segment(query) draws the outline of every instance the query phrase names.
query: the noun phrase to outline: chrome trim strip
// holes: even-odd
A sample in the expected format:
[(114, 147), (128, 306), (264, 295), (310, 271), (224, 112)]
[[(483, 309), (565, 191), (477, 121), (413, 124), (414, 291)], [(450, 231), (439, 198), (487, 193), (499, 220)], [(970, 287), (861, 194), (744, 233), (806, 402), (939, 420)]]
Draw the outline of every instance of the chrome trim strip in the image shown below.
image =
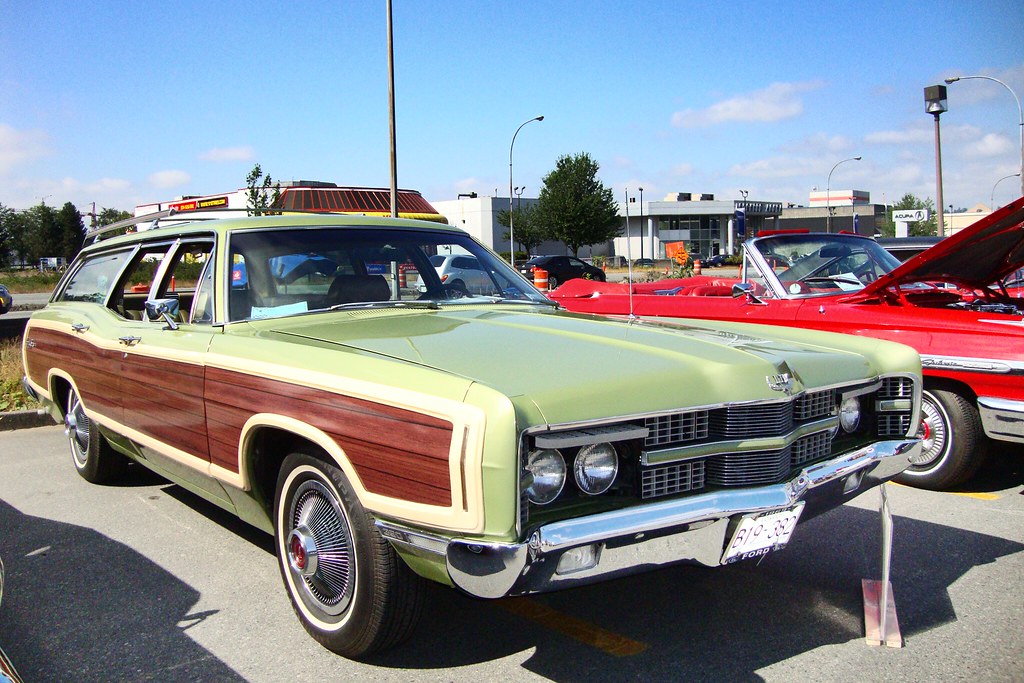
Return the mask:
[(1024, 401), (1020, 401), (988, 397), (979, 397), (977, 402), (985, 434), (991, 438), (998, 440), (1024, 443)]
[(942, 370), (956, 370), (970, 372), (1001, 374), (1024, 374), (1024, 361), (1020, 361), (937, 355), (921, 355), (922, 368), (926, 368)]
[(537, 435), (534, 439), (535, 445), (539, 448), (569, 448), (593, 444), (646, 438), (650, 430), (644, 426), (622, 424), (621, 426), (614, 425), (600, 426), (561, 432), (554, 432)]
[[(585, 582), (609, 571), (636, 572), (647, 566), (648, 541), (670, 536), (676, 544), (664, 561), (691, 559), (713, 566), (721, 556), (729, 516), (786, 508), (804, 498), (812, 490), (856, 475), (863, 478), (855, 493), (877, 486), (903, 471), (920, 452), (922, 443), (916, 439), (878, 442), (806, 468), (787, 482), (758, 488), (718, 491), (550, 523), (535, 530), (526, 543), (482, 542), (478, 540), (453, 538), (447, 544), (446, 565), (453, 584), (471, 595), (487, 598), (547, 590), (570, 581), (556, 573), (559, 555), (575, 547), (619, 539), (621, 543), (605, 545), (600, 564), (570, 579)], [(827, 510), (844, 502), (848, 496), (839, 493), (826, 500)], [(604, 560), (611, 555), (617, 557), (614, 568)], [(406, 535), (414, 543), (418, 535)]]
[(641, 453), (640, 462), (643, 466), (668, 464), (680, 461), (726, 454), (781, 450), (801, 439), (816, 433), (829, 431), (840, 426), (838, 417), (830, 417), (803, 424), (787, 434), (777, 437), (740, 439), (683, 446), (666, 449), (645, 451)]

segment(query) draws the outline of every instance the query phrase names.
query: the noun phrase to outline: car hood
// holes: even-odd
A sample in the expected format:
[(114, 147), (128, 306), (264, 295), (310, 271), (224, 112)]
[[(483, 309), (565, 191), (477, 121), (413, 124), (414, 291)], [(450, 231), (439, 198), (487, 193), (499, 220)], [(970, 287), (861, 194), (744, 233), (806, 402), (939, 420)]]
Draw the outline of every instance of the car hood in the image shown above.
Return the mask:
[(769, 387), (768, 377), (787, 373), (796, 380), (796, 387), (832, 385), (875, 376), (882, 372), (868, 350), (883, 342), (810, 331), (712, 323), (640, 323), (552, 311), (528, 311), (522, 307), (492, 306), (446, 306), (439, 310), (341, 311), (256, 323), (267, 333), (297, 337), (316, 344), (335, 344), (453, 374), (485, 385), (513, 399), (526, 396), (550, 422), (676, 409), (682, 406), (780, 398), (784, 395)]
[(1024, 198), (1020, 198), (909, 259), (900, 266), (866, 286), (858, 294), (868, 296), (881, 291), (894, 284), (918, 281), (938, 281), (949, 278), (979, 287), (984, 287), (1024, 266)]

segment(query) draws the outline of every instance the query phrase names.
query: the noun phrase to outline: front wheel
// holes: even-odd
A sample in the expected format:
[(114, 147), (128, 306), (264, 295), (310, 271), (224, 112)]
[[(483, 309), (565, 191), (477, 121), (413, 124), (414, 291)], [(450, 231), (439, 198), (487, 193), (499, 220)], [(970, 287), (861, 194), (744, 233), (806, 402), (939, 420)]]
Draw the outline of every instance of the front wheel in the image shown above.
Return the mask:
[(553, 290), (557, 288), (560, 284), (558, 279), (554, 276), (549, 275), (548, 280), (548, 289)]
[(418, 619), (424, 595), (424, 581), (410, 570), (376, 529), (372, 517), (362, 508), (342, 470), (310, 453), (290, 454), (284, 461), (278, 480), (275, 498), (275, 539), (280, 571), (294, 609), (306, 631), (325, 647), (341, 655), (355, 659), (364, 658), (401, 642), (412, 632)]
[(896, 481), (910, 486), (935, 490), (944, 490), (964, 483), (974, 475), (985, 459), (987, 444), (979, 414), (974, 404), (962, 395), (952, 391), (928, 388), (924, 390), (922, 397), (922, 420), (918, 434), (922, 439), (922, 452), (903, 473), (896, 477)]
[(127, 470), (128, 464), (127, 458), (114, 450), (99, 432), (96, 424), (87, 415), (83, 404), (75, 388), (69, 390), (64, 420), (65, 426), (65, 434), (68, 438), (71, 453), (75, 467), (80, 476), (91, 483), (100, 484), (111, 482), (123, 476)]

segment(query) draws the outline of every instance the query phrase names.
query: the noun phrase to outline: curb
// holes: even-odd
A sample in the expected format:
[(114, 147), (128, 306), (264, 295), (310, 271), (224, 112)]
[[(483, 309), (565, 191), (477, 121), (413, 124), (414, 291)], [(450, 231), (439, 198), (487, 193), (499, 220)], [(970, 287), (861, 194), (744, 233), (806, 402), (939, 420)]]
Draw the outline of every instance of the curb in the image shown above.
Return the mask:
[(38, 409), (34, 410), (28, 410), (0, 413), (0, 432), (54, 425), (56, 424), (51, 416), (44, 409)]

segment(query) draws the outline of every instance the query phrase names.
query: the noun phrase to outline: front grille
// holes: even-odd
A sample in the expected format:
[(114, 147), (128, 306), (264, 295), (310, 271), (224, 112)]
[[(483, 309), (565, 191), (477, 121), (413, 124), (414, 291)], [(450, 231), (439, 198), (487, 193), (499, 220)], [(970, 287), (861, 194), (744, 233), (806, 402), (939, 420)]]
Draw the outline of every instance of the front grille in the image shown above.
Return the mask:
[(686, 492), (703, 488), (705, 483), (705, 464), (703, 460), (698, 460), (645, 469), (642, 474), (642, 495), (644, 499)]
[(648, 418), (645, 423), (649, 430), (649, 434), (645, 440), (645, 446), (649, 448), (702, 439), (708, 437), (708, 410), (677, 413)]
[(799, 421), (829, 416), (832, 414), (836, 404), (836, 392), (833, 390), (827, 390), (816, 392), (810, 392), (800, 397), (797, 401), (794, 411), (794, 419)]
[(889, 377), (883, 379), (882, 386), (878, 394), (878, 400), (909, 399), (913, 397), (914, 384), (912, 378), (902, 377)]
[(715, 485), (733, 487), (776, 483), (786, 476), (791, 468), (790, 448), (773, 451), (727, 454), (707, 458), (707, 483)]
[(793, 401), (763, 404), (731, 406), (714, 412), (711, 416), (711, 426), (715, 434), (727, 439), (737, 439), (782, 434), (791, 430), (793, 425)]
[(827, 457), (831, 454), (831, 435), (827, 432), (819, 432), (799, 440), (793, 444), (791, 458), (791, 463), (794, 468), (799, 467), (805, 464)]
[(880, 413), (878, 416), (878, 435), (886, 437), (900, 437), (904, 436), (909, 432), (910, 426), (910, 415), (906, 413)]

